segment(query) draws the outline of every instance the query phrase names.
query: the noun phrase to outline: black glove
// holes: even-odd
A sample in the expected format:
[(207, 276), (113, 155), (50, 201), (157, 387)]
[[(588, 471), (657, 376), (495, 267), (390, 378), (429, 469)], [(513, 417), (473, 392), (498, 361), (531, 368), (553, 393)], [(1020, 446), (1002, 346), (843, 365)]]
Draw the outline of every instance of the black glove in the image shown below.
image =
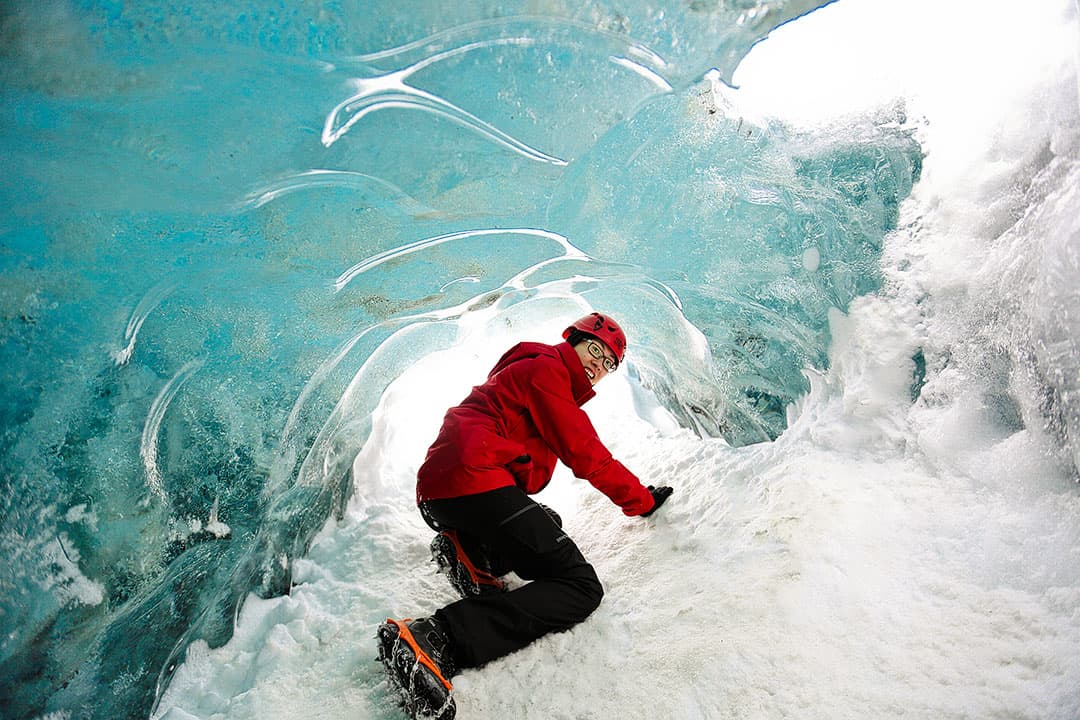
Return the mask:
[(641, 517), (647, 517), (654, 513), (667, 499), (672, 493), (674, 489), (669, 486), (665, 486), (655, 487), (651, 485), (646, 488), (653, 497), (655, 503), (652, 509), (642, 514)]

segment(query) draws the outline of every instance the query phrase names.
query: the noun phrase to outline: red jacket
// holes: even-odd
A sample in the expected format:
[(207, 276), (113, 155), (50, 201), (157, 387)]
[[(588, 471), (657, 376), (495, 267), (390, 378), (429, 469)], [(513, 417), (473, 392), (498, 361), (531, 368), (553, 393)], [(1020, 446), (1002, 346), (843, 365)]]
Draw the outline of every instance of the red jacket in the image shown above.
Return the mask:
[(417, 501), (458, 497), (516, 485), (529, 494), (537, 493), (549, 483), (557, 460), (561, 460), (576, 476), (587, 480), (633, 517), (653, 509), (654, 501), (648, 489), (605, 448), (581, 406), (595, 395), (576, 350), (565, 342), (555, 346), (528, 342), (515, 345), (499, 360), (484, 383), (473, 388), (463, 402), (447, 411), (439, 434), (418, 472)]

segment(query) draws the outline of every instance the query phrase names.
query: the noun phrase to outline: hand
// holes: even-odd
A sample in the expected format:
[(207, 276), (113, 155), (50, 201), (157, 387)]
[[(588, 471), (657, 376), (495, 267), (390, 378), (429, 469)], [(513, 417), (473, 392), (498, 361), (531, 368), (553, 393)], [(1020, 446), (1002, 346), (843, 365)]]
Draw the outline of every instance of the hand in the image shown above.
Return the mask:
[(641, 517), (648, 517), (658, 509), (667, 499), (673, 492), (673, 488), (666, 486), (655, 487), (651, 485), (646, 488), (654, 498), (654, 506), (648, 511), (642, 514)]

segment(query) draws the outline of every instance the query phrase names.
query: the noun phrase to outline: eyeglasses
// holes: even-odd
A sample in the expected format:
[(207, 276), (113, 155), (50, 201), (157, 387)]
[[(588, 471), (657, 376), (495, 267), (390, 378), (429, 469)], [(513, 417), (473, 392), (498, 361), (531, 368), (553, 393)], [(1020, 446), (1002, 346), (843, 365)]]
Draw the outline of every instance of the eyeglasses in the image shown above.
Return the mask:
[(612, 359), (605, 354), (604, 350), (599, 343), (593, 340), (586, 340), (587, 351), (595, 358), (602, 360), (602, 364), (606, 372), (610, 373), (615, 371), (618, 366), (618, 362)]

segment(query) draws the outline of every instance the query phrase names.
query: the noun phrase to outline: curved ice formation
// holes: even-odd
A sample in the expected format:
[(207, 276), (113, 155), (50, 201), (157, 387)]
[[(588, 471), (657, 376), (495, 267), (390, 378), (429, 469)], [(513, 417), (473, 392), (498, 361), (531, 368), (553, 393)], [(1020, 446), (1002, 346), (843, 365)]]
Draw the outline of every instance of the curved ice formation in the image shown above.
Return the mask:
[(146, 292), (132, 312), (125, 330), (124, 339), (127, 343), (125, 347), (112, 353), (116, 365), (121, 366), (128, 363), (134, 350), (138, 334), (143, 324), (151, 312), (167, 297), (176, 290), (176, 284), (166, 280), (159, 283)]
[(377, 82), (358, 80), (360, 92), (339, 104), (328, 116), (323, 134), (323, 143), (328, 147), (338, 140), (356, 123), (369, 113), (384, 109), (399, 108), (422, 110), (445, 118), (474, 131), (496, 143), (528, 159), (558, 166), (566, 165), (566, 161), (531, 147), (472, 114), (433, 94), (384, 78)]
[(503, 45), (530, 46), (534, 41), (529, 38), (509, 38), (471, 43), (424, 59), (408, 67), (377, 77), (354, 80), (358, 90), (356, 94), (338, 104), (327, 117), (321, 140), (326, 147), (331, 146), (368, 113), (387, 108), (403, 108), (423, 110), (452, 120), (529, 159), (564, 166), (566, 161), (546, 154), (525, 144), (442, 98), (409, 85), (405, 80), (414, 73), (446, 59), (478, 49)]
[(139, 452), (144, 466), (146, 482), (150, 491), (165, 503), (169, 503), (169, 498), (163, 487), (161, 473), (158, 462), (159, 431), (166, 412), (176, 395), (193, 374), (205, 364), (205, 359), (196, 359), (188, 362), (164, 385), (152, 404), (144, 425)]
[(420, 240), (384, 252), (357, 263), (339, 275), (334, 282), (335, 290), (340, 291), (360, 275), (385, 263), (403, 258), (414, 253), (444, 244), (466, 239), (501, 235), (535, 237), (551, 240), (561, 246), (564, 258), (583, 259), (587, 256), (571, 244), (567, 238), (557, 233), (535, 228), (487, 228), (450, 233)]
[[(662, 58), (650, 49), (625, 37), (571, 21), (537, 17), (514, 17), (466, 24), (399, 47), (353, 57), (350, 61), (365, 64), (388, 60), (398, 63), (413, 61), (408, 66), (373, 76), (353, 80), (358, 92), (337, 105), (326, 118), (321, 141), (329, 148), (367, 114), (383, 109), (400, 108), (421, 110), (449, 119), (530, 160), (562, 167), (567, 161), (532, 147), (442, 97), (426, 91), (408, 82), (410, 76), (451, 59), (479, 50), (503, 46), (534, 47), (543, 40), (550, 43), (555, 37), (564, 42), (572, 42), (577, 34), (591, 34), (618, 48), (619, 53), (609, 56), (612, 63), (643, 78), (659, 92), (670, 92), (673, 86), (662, 76), (667, 67)], [(498, 33), (499, 37), (490, 38), (491, 31)]]
[(661, 56), (646, 45), (624, 35), (568, 18), (537, 15), (523, 15), (481, 20), (463, 24), (399, 46), (355, 56), (350, 59), (362, 63), (374, 63), (391, 58), (397, 65), (416, 57), (415, 63), (450, 48), (458, 47), (463, 40), (488, 37), (492, 29), (502, 35), (517, 36), (537, 36), (539, 28), (543, 28), (543, 35), (548, 39), (553, 34), (560, 36), (560, 42), (572, 43), (578, 35), (584, 34), (599, 37), (610, 43), (616, 52), (626, 55), (634, 62), (660, 78), (656, 83), (659, 88), (671, 89), (668, 81), (661, 76), (670, 69), (668, 64)]
[(313, 169), (283, 178), (250, 193), (239, 209), (257, 209), (286, 195), (306, 190), (330, 187), (346, 187), (366, 192), (373, 189), (381, 197), (389, 197), (401, 206), (404, 211), (414, 216), (436, 215), (437, 211), (417, 200), (392, 183), (382, 179), (362, 172), (321, 169)]

